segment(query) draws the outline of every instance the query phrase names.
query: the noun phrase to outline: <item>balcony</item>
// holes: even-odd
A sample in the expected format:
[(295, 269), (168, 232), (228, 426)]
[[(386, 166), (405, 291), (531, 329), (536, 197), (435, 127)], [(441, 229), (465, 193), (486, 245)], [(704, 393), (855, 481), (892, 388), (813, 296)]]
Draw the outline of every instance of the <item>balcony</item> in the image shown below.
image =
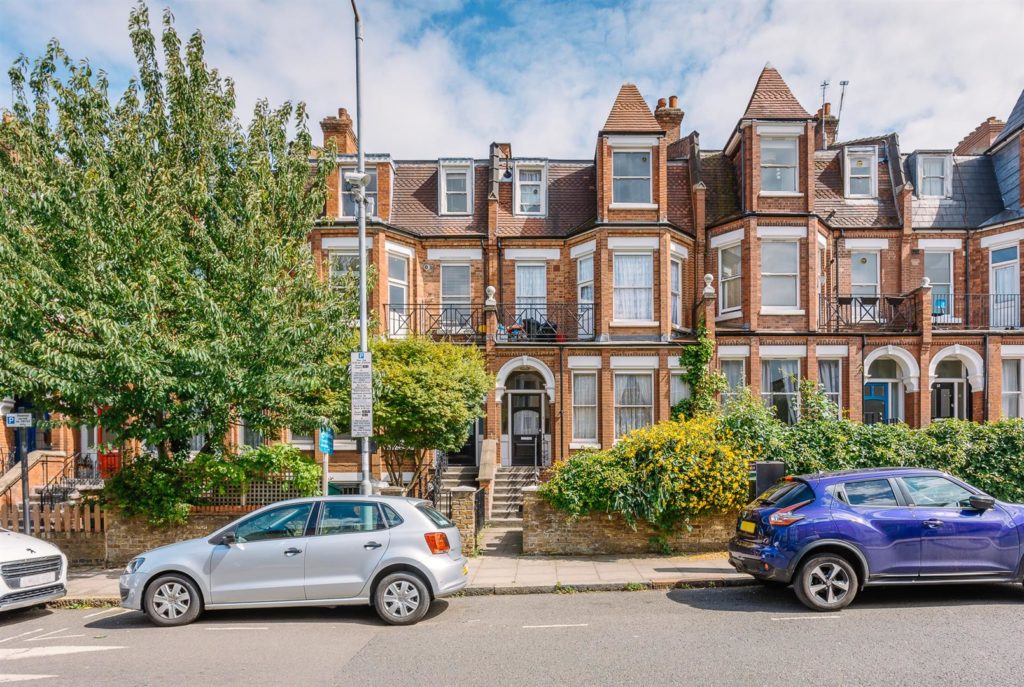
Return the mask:
[(833, 295), (819, 296), (819, 329), (830, 332), (872, 331), (887, 332), (911, 332), (919, 330), (918, 313), (919, 300), (913, 295), (882, 295), (873, 296)]
[(450, 304), (410, 304), (384, 304), (387, 335), (393, 338), (403, 338), (409, 336), (422, 336), (438, 341), (472, 344), (482, 343), (486, 335), (486, 320), (483, 306), (466, 303)]
[(981, 294), (961, 295), (937, 294), (932, 292), (932, 330), (1021, 330), (1022, 315), (1020, 294)]
[(540, 303), (497, 305), (497, 331), (494, 338), (497, 343), (555, 343), (589, 341), (594, 340), (594, 304), (562, 303), (544, 302)]

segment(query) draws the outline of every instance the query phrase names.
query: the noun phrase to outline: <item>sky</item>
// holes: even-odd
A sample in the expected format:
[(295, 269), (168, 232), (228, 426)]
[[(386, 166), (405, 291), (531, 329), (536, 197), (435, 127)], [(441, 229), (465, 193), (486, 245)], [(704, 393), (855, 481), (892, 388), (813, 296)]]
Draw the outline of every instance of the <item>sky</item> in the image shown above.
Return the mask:
[[(486, 157), (490, 141), (511, 142), (515, 156), (592, 159), (596, 136), (623, 81), (636, 82), (652, 110), (658, 98), (677, 94), (685, 115), (683, 131), (699, 130), (703, 149), (722, 148), (744, 109), (761, 68), (769, 61), (778, 69), (804, 107), (812, 113), (821, 105), (821, 81), (831, 81), (828, 98), (837, 110), (840, 80), (849, 81), (841, 117), (840, 139), (898, 131), (903, 149), (952, 147), (990, 114), (1006, 119), (1024, 85), (1024, 61), (1019, 56), (1020, 32), (1024, 24), (1024, 0), (583, 0), (564, 2), (530, 0), (359, 0), (364, 27), (363, 74), (363, 142), (368, 152), (386, 152), (399, 159), (463, 156)], [(344, 107), (355, 113), (353, 14), (348, 0), (149, 0), (150, 15), (157, 25), (164, 7), (171, 7), (179, 33), (203, 32), (208, 63), (236, 81), (240, 119), (247, 120), (256, 99), (306, 101), (317, 142), (321, 140), (316, 122)], [(0, 63), (5, 71), (21, 53), (34, 60), (55, 37), (71, 55), (107, 72), (117, 95), (135, 68), (126, 26), (134, 0), (0, 0)], [(11, 92), (5, 76), (0, 81), (0, 109), (10, 105)]]

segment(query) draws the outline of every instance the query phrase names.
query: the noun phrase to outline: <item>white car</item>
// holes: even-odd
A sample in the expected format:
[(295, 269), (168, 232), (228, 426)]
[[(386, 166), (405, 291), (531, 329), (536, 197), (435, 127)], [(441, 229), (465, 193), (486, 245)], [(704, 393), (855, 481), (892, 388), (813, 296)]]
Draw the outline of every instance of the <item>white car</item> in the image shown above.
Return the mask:
[(0, 612), (42, 604), (66, 596), (67, 580), (67, 558), (58, 548), (44, 540), (0, 528)]

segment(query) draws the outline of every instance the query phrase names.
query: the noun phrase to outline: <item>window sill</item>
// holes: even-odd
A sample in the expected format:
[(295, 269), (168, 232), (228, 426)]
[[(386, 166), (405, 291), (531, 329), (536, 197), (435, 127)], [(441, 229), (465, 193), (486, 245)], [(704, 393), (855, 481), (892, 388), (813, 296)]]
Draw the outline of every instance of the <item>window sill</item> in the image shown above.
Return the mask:
[(844, 199), (856, 205), (877, 205), (879, 202), (877, 195), (847, 195)]
[(769, 307), (762, 307), (759, 314), (764, 315), (805, 315), (806, 313), (805, 309), (793, 308)]
[(600, 449), (601, 447), (600, 443), (588, 442), (571, 442), (569, 445), (570, 450), (591, 449)]
[(519, 212), (513, 213), (513, 217), (534, 218), (546, 218), (546, 212), (531, 213)]
[(469, 217), (473, 214), (469, 212), (446, 212), (443, 211), (439, 212), (439, 216), (454, 217)]
[(715, 321), (718, 322), (731, 320), (738, 319), (742, 318), (743, 314), (742, 311), (736, 311), (723, 314), (716, 317)]
[(659, 206), (655, 203), (617, 203), (613, 202), (608, 207), (609, 209), (614, 210), (657, 210)]
[(315, 442), (311, 441), (305, 441), (300, 440), (296, 441), (289, 441), (289, 444), (293, 447), (299, 450), (305, 450), (310, 451), (314, 450), (315, 446)]
[(805, 194), (801, 192), (768, 191), (767, 191), (759, 191), (759, 197), (789, 197), (794, 198), (803, 197)]
[(609, 322), (609, 326), (614, 327), (659, 327), (661, 322), (652, 320), (613, 320)]

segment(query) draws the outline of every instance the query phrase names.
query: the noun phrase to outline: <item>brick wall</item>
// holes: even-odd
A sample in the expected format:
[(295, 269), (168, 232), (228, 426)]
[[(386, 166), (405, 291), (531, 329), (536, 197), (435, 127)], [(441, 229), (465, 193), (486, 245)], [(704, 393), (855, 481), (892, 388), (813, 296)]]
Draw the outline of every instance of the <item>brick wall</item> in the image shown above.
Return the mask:
[[(660, 547), (652, 541), (656, 534), (654, 528), (644, 523), (639, 523), (634, 531), (618, 514), (595, 514), (574, 519), (551, 506), (537, 495), (535, 490), (528, 488), (524, 490), (523, 550), (525, 554), (540, 555), (627, 555), (660, 552)], [(704, 518), (692, 523), (692, 529), (679, 531), (668, 538), (669, 548), (680, 553), (695, 553), (722, 550), (734, 534), (737, 514), (729, 513)]]
[(157, 547), (190, 539), (206, 536), (243, 515), (247, 511), (240, 509), (223, 509), (222, 512), (205, 513), (194, 512), (185, 525), (170, 527), (155, 527), (147, 524), (143, 519), (124, 517), (114, 512), (109, 513), (106, 523), (105, 539), (106, 543), (106, 566), (117, 567), (124, 565), (136, 555)]

